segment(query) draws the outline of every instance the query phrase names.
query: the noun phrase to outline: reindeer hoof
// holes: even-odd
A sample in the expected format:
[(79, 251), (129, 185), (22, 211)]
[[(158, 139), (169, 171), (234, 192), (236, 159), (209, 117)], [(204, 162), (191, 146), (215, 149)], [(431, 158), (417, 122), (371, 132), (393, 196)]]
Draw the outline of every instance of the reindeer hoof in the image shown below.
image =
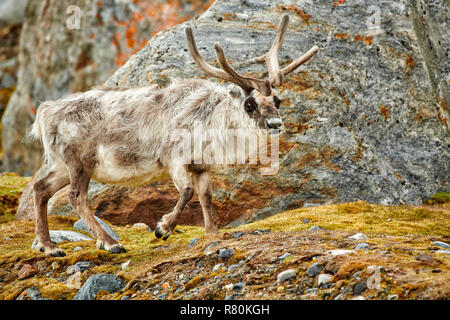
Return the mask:
[(55, 249), (50, 252), (49, 253), (50, 256), (55, 257), (62, 257), (66, 256), (65, 252), (61, 249), (57, 248)]
[(168, 239), (173, 229), (171, 230), (166, 230), (163, 226), (162, 228), (162, 224), (161, 219), (157, 224), (156, 228), (155, 229), (155, 234), (156, 238), (162, 238), (164, 241)]

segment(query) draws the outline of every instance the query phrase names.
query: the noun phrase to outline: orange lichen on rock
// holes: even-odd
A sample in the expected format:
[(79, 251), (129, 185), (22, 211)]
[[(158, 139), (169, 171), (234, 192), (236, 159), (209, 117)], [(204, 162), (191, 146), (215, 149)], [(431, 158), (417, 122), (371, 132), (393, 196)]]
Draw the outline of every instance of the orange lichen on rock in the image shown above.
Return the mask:
[(342, 33), (337, 33), (333, 36), (335, 36), (335, 38), (342, 40), (344, 39), (348, 39), (350, 36), (348, 34)]
[(367, 45), (371, 45), (373, 42), (373, 38), (372, 36), (364, 37), (360, 35), (355, 35), (354, 37), (354, 41), (359, 41), (363, 42)]
[(390, 118), (390, 113), (389, 109), (385, 106), (383, 105), (381, 105), (379, 109), (380, 114), (384, 116), (382, 117), (384, 117), (386, 121), (387, 120)]
[(291, 11), (297, 14), (302, 20), (306, 25), (309, 25), (311, 17), (311, 15), (305, 13), (302, 9), (297, 6), (293, 5), (282, 5), (278, 7), (282, 10), (286, 10)]

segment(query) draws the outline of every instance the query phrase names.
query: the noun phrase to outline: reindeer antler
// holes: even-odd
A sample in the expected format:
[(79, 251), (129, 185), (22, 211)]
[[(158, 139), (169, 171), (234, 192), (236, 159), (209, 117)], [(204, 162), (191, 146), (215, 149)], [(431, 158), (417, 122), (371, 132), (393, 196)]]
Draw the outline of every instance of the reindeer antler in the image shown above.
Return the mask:
[(289, 15), (285, 14), (282, 18), (280, 24), (276, 37), (273, 43), (271, 48), (268, 53), (262, 56), (255, 59), (255, 61), (260, 62), (265, 61), (267, 65), (269, 73), (269, 79), (271, 86), (278, 86), (283, 84), (285, 76), (293, 71), (303, 64), (316, 54), (319, 50), (318, 46), (313, 46), (307, 53), (302, 56), (298, 58), (287, 66), (280, 70), (278, 59), (278, 55), (284, 40), (288, 25), (289, 21)]
[(287, 66), (280, 70), (278, 59), (278, 55), (284, 40), (289, 20), (289, 17), (286, 13), (281, 20), (279, 30), (270, 50), (264, 55), (255, 59), (256, 63), (265, 61), (267, 65), (269, 73), (269, 80), (262, 80), (255, 78), (243, 76), (237, 73), (228, 62), (225, 56), (223, 49), (219, 43), (215, 43), (215, 49), (221, 69), (215, 67), (206, 62), (200, 54), (196, 45), (194, 36), (191, 27), (185, 29), (189, 51), (197, 65), (202, 71), (211, 76), (220, 79), (232, 82), (238, 85), (247, 93), (255, 89), (265, 95), (271, 95), (271, 87), (280, 86), (284, 81), (284, 77), (291, 72), (307, 61), (318, 52), (319, 48), (315, 45), (305, 54), (294, 61)]
[(189, 50), (193, 58), (197, 65), (202, 71), (211, 76), (220, 79), (232, 82), (240, 86), (246, 93), (250, 93), (254, 89), (255, 89), (266, 95), (271, 95), (271, 88), (269, 80), (262, 80), (255, 78), (243, 76), (239, 74), (231, 67), (226, 58), (223, 50), (220, 44), (216, 43), (215, 48), (219, 63), (223, 70), (216, 68), (205, 61), (198, 51), (193, 33), (191, 28), (187, 27), (185, 31)]

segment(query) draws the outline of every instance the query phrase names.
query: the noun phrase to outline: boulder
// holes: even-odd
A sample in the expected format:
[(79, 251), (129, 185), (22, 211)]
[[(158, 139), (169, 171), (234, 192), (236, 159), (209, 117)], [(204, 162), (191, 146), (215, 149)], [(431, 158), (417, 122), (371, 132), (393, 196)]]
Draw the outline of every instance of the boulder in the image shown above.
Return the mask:
[(24, 19), (24, 14), (26, 5), (28, 0), (3, 0), (0, 4), (0, 26), (3, 24), (13, 24), (22, 23)]
[(100, 290), (104, 290), (110, 293), (117, 292), (125, 287), (125, 282), (121, 279), (112, 274), (97, 274), (88, 278), (87, 280), (76, 294), (73, 300), (94, 300), (96, 295)]

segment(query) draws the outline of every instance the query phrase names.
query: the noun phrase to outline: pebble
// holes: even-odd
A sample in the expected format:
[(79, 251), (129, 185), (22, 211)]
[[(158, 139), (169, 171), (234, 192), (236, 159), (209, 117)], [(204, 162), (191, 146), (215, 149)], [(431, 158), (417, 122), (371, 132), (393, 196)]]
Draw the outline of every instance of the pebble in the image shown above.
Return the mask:
[(313, 226), (309, 228), (309, 231), (313, 231), (324, 230), (319, 226)]
[(317, 288), (310, 288), (306, 290), (306, 294), (315, 294), (313, 295), (317, 294)]
[(215, 246), (216, 246), (221, 242), (219, 241), (215, 241), (211, 243), (206, 247), (205, 248), (203, 251), (206, 252), (210, 249), (214, 247)]
[(230, 284), (226, 285), (223, 287), (227, 290), (232, 290), (234, 285), (232, 283)]
[(121, 268), (122, 270), (126, 270), (129, 266), (131, 262), (131, 260), (128, 260), (128, 261), (121, 264)]
[(147, 224), (143, 223), (135, 223), (134, 225), (133, 223), (133, 228), (139, 229), (143, 229), (149, 231), (147, 232), (152, 232), (152, 230)]
[(356, 247), (355, 245), (355, 249), (358, 250), (365, 249), (369, 247), (369, 244), (365, 243), (359, 243)]
[(322, 271), (323, 267), (317, 262), (316, 262), (309, 266), (307, 270), (307, 275), (311, 277), (315, 277), (317, 275)]
[(240, 292), (243, 290), (246, 284), (243, 282), (239, 282), (235, 284), (234, 284), (232, 288), (234, 290)]
[(352, 300), (367, 300), (362, 296), (358, 296), (351, 299)]
[(438, 246), (446, 249), (450, 249), (450, 245), (444, 242), (438, 241), (436, 241), (432, 243), (436, 246)]
[(284, 287), (282, 286), (278, 286), (280, 287), (277, 287), (276, 291), (280, 293), (284, 292)]
[(53, 262), (52, 262), (51, 266), (52, 270), (57, 270), (61, 267), (59, 263), (55, 261)]
[(350, 239), (359, 240), (364, 240), (368, 239), (368, 237), (362, 233), (358, 233), (354, 235), (349, 237)]
[(158, 298), (160, 300), (166, 300), (166, 299), (168, 295), (168, 293), (163, 293), (159, 295)]
[(309, 223), (310, 221), (310, 219), (302, 219), (301, 222), (305, 224)]
[(290, 269), (285, 271), (284, 271), (278, 274), (277, 279), (277, 280), (279, 283), (296, 277), (296, 271), (294, 269)]
[(251, 234), (256, 235), (261, 235), (266, 233), (270, 233), (271, 232), (270, 229), (256, 229), (258, 230), (253, 230), (255, 231), (251, 232)]
[(232, 249), (220, 249), (219, 251), (219, 255), (222, 260), (226, 260), (233, 256), (235, 253), (236, 252)]
[(29, 264), (24, 264), (21, 268), (18, 273), (18, 279), (21, 280), (32, 276), (38, 273), (39, 272), (36, 268)]
[(228, 270), (228, 272), (234, 271), (233, 270), (238, 268), (242, 266), (239, 264), (232, 264), (234, 265), (230, 265), (227, 270)]
[(334, 275), (328, 274), (320, 274), (318, 277), (318, 285), (329, 283), (332, 280), (333, 276)]
[(122, 295), (121, 300), (129, 300), (130, 298), (130, 296), (126, 295), (124, 296), (123, 297)]
[(352, 254), (357, 253), (356, 251), (352, 250), (339, 249), (335, 249), (330, 251), (331, 255), (335, 256), (347, 254)]
[(243, 232), (241, 232), (237, 231), (239, 232), (235, 232), (232, 234), (232, 238), (234, 239), (237, 239), (245, 235), (245, 233)]
[(291, 253), (285, 252), (284, 254), (279, 257), (278, 258), (279, 261), (282, 261), (292, 255), (289, 254)]
[(4, 240), (8, 241), (12, 240), (12, 237), (8, 236), (4, 238), (6, 239)]
[(220, 264), (216, 264), (213, 268), (213, 271), (217, 271), (225, 264), (221, 263), (218, 263)]
[(397, 300), (398, 299), (398, 295), (396, 294), (395, 294), (388, 296), (388, 298), (386, 299), (391, 300)]
[(196, 238), (193, 239), (189, 242), (188, 249), (190, 249), (197, 243), (198, 239)]
[(360, 296), (367, 288), (367, 286), (366, 281), (361, 281), (354, 286), (353, 291), (353, 295), (356, 296)]
[(70, 275), (75, 274), (81, 272), (80, 268), (77, 266), (73, 265), (68, 267), (67, 266), (66, 273), (68, 275)]
[(74, 252), (78, 252), (82, 250), (82, 247), (80, 246), (78, 246), (73, 249)]
[(450, 250), (438, 250), (434, 252), (439, 253), (450, 254)]
[(90, 269), (94, 264), (94, 262), (92, 261), (80, 261), (82, 262), (78, 262), (74, 265), (76, 266), (83, 272)]

